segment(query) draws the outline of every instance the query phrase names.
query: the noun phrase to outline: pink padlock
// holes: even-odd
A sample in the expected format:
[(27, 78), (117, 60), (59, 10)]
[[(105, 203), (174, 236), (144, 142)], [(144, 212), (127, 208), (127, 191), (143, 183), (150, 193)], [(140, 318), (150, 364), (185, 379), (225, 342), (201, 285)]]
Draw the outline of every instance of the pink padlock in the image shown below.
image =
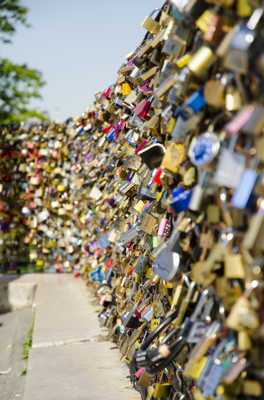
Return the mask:
[(139, 86), (138, 90), (141, 92), (147, 93), (151, 93), (153, 90), (149, 87), (150, 81), (151, 83), (152, 78), (150, 78), (144, 82), (141, 86)]
[(134, 114), (137, 115), (142, 118), (145, 118), (149, 108), (151, 104), (151, 102), (149, 100), (145, 99), (143, 100), (137, 104), (134, 110)]
[(171, 226), (171, 225), (170, 221), (166, 218), (162, 218), (160, 223), (158, 231), (157, 236), (161, 238), (168, 236), (170, 232)]
[(58, 155), (58, 153), (55, 149), (53, 152), (52, 150), (52, 158), (57, 159)]
[(138, 370), (137, 370), (135, 374), (136, 378), (140, 378), (141, 375), (145, 372), (145, 368), (143, 367), (142, 367)]
[(35, 202), (33, 201), (31, 201), (28, 206), (30, 209), (35, 209), (37, 206)]
[(252, 115), (254, 110), (253, 106), (249, 105), (247, 105), (242, 108), (230, 122), (228, 122), (224, 129), (228, 134), (232, 135), (237, 134), (240, 130), (249, 120)]

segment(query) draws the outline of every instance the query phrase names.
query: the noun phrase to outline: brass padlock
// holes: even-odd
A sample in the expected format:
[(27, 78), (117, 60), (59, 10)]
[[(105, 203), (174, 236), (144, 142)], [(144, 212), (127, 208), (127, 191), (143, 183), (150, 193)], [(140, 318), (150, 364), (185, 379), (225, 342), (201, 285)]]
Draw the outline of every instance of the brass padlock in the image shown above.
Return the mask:
[(156, 34), (160, 31), (161, 27), (161, 26), (158, 21), (152, 18), (153, 15), (157, 13), (157, 12), (161, 10), (158, 7), (151, 12), (149, 16), (146, 17), (142, 23), (142, 27), (152, 34)]
[(206, 46), (203, 46), (193, 55), (188, 63), (188, 67), (191, 72), (198, 76), (200, 76), (204, 74), (207, 68), (211, 66), (215, 59), (215, 57), (214, 53), (210, 47)]
[(225, 99), (225, 107), (227, 111), (236, 111), (242, 108), (243, 104), (241, 94), (238, 88), (237, 88), (233, 86), (229, 86), (226, 88)]

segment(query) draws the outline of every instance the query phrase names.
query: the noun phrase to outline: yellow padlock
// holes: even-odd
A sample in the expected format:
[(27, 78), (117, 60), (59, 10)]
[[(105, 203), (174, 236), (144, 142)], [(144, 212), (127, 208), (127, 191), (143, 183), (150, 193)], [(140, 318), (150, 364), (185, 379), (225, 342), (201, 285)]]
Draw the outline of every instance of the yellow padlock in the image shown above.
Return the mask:
[(122, 84), (122, 95), (125, 96), (126, 96), (131, 93), (132, 90), (129, 84), (125, 82), (125, 83)]
[(43, 260), (38, 259), (36, 262), (36, 266), (38, 267), (42, 267), (43, 265)]
[(58, 191), (61, 192), (65, 191), (65, 186), (63, 185), (58, 185), (57, 188)]

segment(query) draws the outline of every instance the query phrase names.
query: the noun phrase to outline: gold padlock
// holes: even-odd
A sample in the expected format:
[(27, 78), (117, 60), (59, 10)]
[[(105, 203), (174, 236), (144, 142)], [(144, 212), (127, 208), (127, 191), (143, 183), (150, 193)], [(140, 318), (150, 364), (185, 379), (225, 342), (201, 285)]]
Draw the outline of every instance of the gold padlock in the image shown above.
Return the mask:
[(167, 149), (162, 161), (161, 167), (167, 169), (175, 174), (178, 170), (179, 166), (183, 161), (185, 157), (185, 149), (183, 145), (181, 144), (171, 143)]
[(203, 32), (206, 32), (208, 29), (211, 17), (214, 15), (213, 11), (209, 9), (208, 9), (204, 11), (196, 21), (195, 23), (198, 28)]
[(252, 8), (249, 3), (248, 0), (237, 0), (236, 5), (237, 12), (238, 16), (244, 18), (244, 17), (248, 17), (250, 16), (252, 12)]
[(241, 93), (240, 93), (239, 89), (233, 86), (229, 86), (226, 88), (225, 99), (225, 107), (227, 111), (236, 111), (241, 109), (243, 104), (242, 101)]
[(154, 399), (158, 399), (167, 398), (169, 395), (171, 388), (172, 387), (170, 383), (158, 383), (160, 382), (156, 383), (154, 391), (153, 396)]
[(157, 21), (152, 18), (151, 17), (158, 11), (161, 9), (157, 8), (153, 10), (150, 15), (146, 17), (142, 23), (142, 27), (152, 34), (156, 34), (160, 31), (161, 27), (161, 26), (158, 21)]
[(206, 69), (210, 67), (215, 59), (215, 57), (214, 53), (210, 47), (206, 46), (203, 46), (193, 55), (188, 63), (188, 67), (192, 73), (193, 73), (198, 76), (201, 76), (206, 70)]

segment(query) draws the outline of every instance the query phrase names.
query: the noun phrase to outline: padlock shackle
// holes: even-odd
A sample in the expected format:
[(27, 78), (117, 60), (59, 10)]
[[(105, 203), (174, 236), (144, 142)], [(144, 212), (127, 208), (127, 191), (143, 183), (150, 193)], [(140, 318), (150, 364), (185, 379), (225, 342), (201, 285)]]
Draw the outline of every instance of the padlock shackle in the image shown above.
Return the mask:
[(149, 15), (149, 17), (152, 17), (156, 12), (161, 10), (161, 8), (155, 8), (154, 11), (153, 9)]
[(176, 307), (174, 311), (158, 326), (150, 335), (148, 335), (142, 344), (140, 348), (140, 350), (146, 350), (147, 348), (152, 342), (166, 326), (168, 326), (176, 317), (178, 313), (178, 307)]
[(248, 29), (252, 30), (256, 29), (257, 26), (261, 19), (263, 15), (264, 9), (263, 7), (259, 7), (261, 8), (256, 8), (253, 12), (248, 21), (247, 24)]
[(185, 345), (186, 343), (186, 339), (180, 336), (174, 341), (170, 347), (170, 355), (162, 361), (159, 365), (152, 368), (151, 367), (146, 369), (148, 373), (155, 374), (159, 372), (168, 366), (171, 362), (181, 351)]

